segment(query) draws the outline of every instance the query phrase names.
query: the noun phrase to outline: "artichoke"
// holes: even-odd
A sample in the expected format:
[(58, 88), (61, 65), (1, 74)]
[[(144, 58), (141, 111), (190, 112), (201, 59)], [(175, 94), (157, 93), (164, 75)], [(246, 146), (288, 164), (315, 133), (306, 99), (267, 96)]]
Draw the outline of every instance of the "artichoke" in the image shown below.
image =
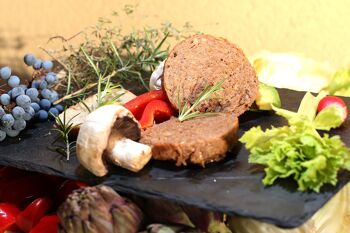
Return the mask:
[(143, 220), (143, 214), (139, 208), (133, 203), (117, 194), (112, 188), (105, 186), (96, 186), (94, 187), (88, 187), (74, 191), (58, 209), (58, 215), (60, 219), (59, 232), (62, 233), (134, 233), (138, 232)]

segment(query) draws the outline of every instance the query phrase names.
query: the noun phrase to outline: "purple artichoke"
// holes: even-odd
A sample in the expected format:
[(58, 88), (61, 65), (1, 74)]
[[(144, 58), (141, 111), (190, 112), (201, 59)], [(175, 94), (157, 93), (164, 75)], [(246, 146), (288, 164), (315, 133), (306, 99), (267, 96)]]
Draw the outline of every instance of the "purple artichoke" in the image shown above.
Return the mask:
[(97, 186), (95, 187), (88, 187), (74, 191), (58, 209), (58, 215), (61, 221), (59, 228), (59, 233), (134, 233), (138, 232), (143, 220), (143, 214), (139, 208), (133, 203), (117, 194), (112, 188), (105, 186)]

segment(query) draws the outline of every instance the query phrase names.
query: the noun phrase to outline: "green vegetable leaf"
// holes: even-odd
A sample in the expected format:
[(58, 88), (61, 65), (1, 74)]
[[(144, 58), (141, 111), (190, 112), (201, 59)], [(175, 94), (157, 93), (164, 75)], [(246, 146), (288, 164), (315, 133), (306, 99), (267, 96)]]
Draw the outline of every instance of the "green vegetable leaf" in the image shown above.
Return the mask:
[(329, 106), (318, 113), (313, 123), (314, 123), (315, 128), (321, 130), (325, 130), (329, 131), (330, 129), (339, 127), (343, 122), (343, 112), (344, 110), (338, 107), (334, 106)]
[(275, 106), (272, 106), (273, 111), (274, 110), (276, 114), (281, 116), (287, 119), (288, 121), (289, 122), (295, 120), (297, 118), (301, 118), (301, 115), (295, 112), (290, 111), (285, 109), (279, 108)]
[[(301, 190), (307, 190), (308, 188), (307, 184), (310, 184), (316, 192), (319, 192), (320, 187), (324, 184), (318, 181), (318, 172), (321, 171), (327, 167), (327, 158), (321, 155), (316, 157), (311, 160), (306, 161), (301, 163), (301, 166), (305, 169), (304, 173), (300, 175), (300, 179), (298, 180), (298, 184)], [(334, 185), (333, 176), (328, 182)]]
[(343, 167), (345, 169), (350, 171), (350, 158), (349, 158), (345, 159), (345, 161)]
[(322, 91), (316, 97), (311, 94), (312, 93), (307, 92), (303, 98), (301, 102), (297, 113), (304, 116), (309, 120), (311, 121), (315, 118), (318, 104), (319, 104), (320, 100), (326, 96), (327, 95), (326, 92)]
[(350, 150), (346, 147), (338, 136), (329, 137), (327, 134), (321, 137), (309, 122), (301, 121), (294, 125), (268, 129), (264, 131), (259, 127), (255, 127), (246, 132), (240, 139), (241, 142), (246, 144), (246, 148), (250, 151), (249, 163), (264, 165), (266, 175), (263, 180), (264, 185), (272, 185), (277, 179), (290, 177), (297, 181), (299, 191), (313, 190), (317, 193), (324, 184), (328, 184), (335, 185), (337, 181), (337, 174), (340, 169), (350, 169)]
[(298, 112), (294, 112), (284, 109), (273, 106), (272, 107), (276, 114), (282, 116), (288, 120), (289, 125), (296, 125), (302, 123), (312, 125), (315, 129), (320, 130), (325, 130), (329, 131), (330, 129), (339, 127), (342, 123), (342, 115), (343, 117), (342, 109), (332, 106), (325, 109), (316, 115), (317, 109), (318, 103), (319, 105), (320, 100), (326, 96), (326, 92), (322, 91), (315, 97), (310, 93), (306, 93), (302, 100), (298, 110)]

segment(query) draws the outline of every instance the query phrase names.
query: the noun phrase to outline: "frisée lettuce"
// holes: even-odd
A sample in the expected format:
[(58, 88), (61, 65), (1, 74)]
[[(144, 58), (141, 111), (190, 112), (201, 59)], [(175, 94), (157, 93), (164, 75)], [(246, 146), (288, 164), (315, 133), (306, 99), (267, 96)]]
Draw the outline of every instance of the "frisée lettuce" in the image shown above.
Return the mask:
[(330, 137), (326, 133), (322, 138), (313, 127), (305, 122), (301, 121), (294, 125), (268, 129), (264, 132), (259, 126), (253, 128), (244, 134), (240, 139), (241, 142), (246, 144), (246, 148), (250, 151), (249, 163), (258, 164), (266, 166), (265, 171), (266, 175), (263, 180), (264, 185), (272, 185), (276, 179), (291, 177), (298, 183), (298, 190), (303, 191), (312, 190), (318, 192), (324, 184), (330, 184), (335, 185), (337, 182), (337, 172), (342, 168), (350, 170), (349, 157), (350, 153), (349, 149), (345, 147), (339, 136)]
[(336, 127), (341, 124), (341, 118), (335, 109), (330, 108), (327, 112), (321, 113), (316, 116), (316, 109), (319, 102), (325, 95), (322, 93), (315, 97), (308, 92), (303, 99), (297, 112), (294, 112), (279, 108), (273, 107), (277, 114), (285, 117), (290, 125), (281, 127), (273, 127), (263, 131), (260, 126), (252, 128), (243, 135), (240, 140), (250, 152), (249, 159), (249, 163), (264, 165), (266, 174), (263, 180), (263, 184), (268, 185), (272, 185), (277, 179), (291, 177), (298, 183), (298, 190), (303, 191), (312, 190), (319, 193), (321, 187), (325, 184), (335, 185), (337, 182), (337, 174), (340, 169), (345, 169), (350, 170), (350, 151), (341, 140), (339, 136), (329, 136), (327, 133), (322, 136), (317, 132), (317, 129), (328, 130)]

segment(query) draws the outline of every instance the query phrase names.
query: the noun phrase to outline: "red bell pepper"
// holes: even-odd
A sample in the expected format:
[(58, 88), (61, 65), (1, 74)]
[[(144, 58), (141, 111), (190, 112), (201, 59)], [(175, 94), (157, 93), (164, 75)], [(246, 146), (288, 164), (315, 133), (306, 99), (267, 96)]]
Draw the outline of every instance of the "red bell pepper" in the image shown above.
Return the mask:
[(170, 106), (170, 105), (165, 102), (161, 100), (154, 100), (147, 104), (146, 108), (145, 108), (141, 118), (139, 121), (140, 124), (143, 129), (150, 127), (154, 124), (154, 120), (158, 123), (160, 123), (169, 119), (171, 119), (169, 118), (175, 114)]
[(66, 198), (67, 198), (69, 194), (71, 194), (73, 190), (74, 190), (89, 186), (86, 183), (74, 180), (67, 180), (63, 182), (61, 186), (60, 186), (55, 198), (55, 201), (58, 207)]
[(34, 174), (36, 175), (31, 174), (30, 176), (25, 176), (15, 180), (8, 182), (0, 182), (0, 202), (8, 202), (20, 207), (25, 207), (32, 201), (39, 197), (49, 195), (52, 193), (52, 185), (41, 175)]
[(57, 215), (49, 215), (44, 217), (43, 217), (35, 227), (31, 229), (29, 233), (57, 233), (58, 231), (58, 225), (60, 220), (59, 219)]
[(155, 90), (143, 94), (124, 104), (124, 107), (128, 109), (134, 116), (137, 120), (140, 120), (143, 112), (145, 108), (148, 103), (154, 100), (160, 100), (167, 101), (167, 97), (164, 91), (162, 90)]
[(5, 231), (16, 230), (17, 228), (15, 224), (16, 220), (16, 218), (20, 212), (20, 211), (15, 205), (7, 203), (0, 203), (0, 233), (4, 233)]
[(51, 208), (53, 204), (52, 200), (49, 198), (43, 197), (45, 198), (39, 198), (35, 200), (30, 204), (17, 216), (16, 221), (17, 226), (23, 231), (25, 232), (29, 232)]

